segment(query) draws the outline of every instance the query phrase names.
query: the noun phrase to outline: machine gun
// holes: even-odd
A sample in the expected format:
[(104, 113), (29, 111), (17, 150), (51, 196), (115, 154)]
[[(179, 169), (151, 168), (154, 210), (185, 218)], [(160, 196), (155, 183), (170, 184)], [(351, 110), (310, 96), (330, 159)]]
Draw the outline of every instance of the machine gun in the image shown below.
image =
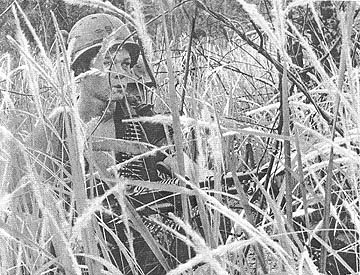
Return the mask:
[[(181, 195), (170, 191), (148, 190), (145, 188), (142, 190), (128, 195), (133, 204), (137, 208), (144, 206), (141, 211), (141, 215), (147, 215), (172, 212), (179, 211), (181, 208)], [(254, 178), (261, 179), (266, 175), (267, 169), (265, 168), (258, 172), (256, 170), (249, 172), (242, 173), (242, 172), (237, 173), (236, 176), (241, 184), (242, 184), (245, 192), (250, 195), (254, 193), (256, 188)], [(224, 193), (235, 195), (237, 192), (234, 179), (229, 173), (222, 176), (221, 181), (221, 185)], [(199, 182), (199, 188), (207, 190), (214, 190), (214, 176), (210, 176), (205, 181)], [(175, 185), (179, 185), (180, 181), (176, 178), (171, 178), (171, 179), (160, 181), (159, 184)], [(190, 203), (192, 207), (196, 206), (196, 198), (193, 196), (189, 196)], [(191, 186), (187, 185), (186, 188), (192, 190)]]

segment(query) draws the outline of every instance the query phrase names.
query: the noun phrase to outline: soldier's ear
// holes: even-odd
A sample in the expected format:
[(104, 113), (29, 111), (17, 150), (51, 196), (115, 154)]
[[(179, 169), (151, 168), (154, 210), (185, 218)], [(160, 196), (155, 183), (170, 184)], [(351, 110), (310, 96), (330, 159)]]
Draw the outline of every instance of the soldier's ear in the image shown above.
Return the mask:
[(100, 53), (94, 57), (91, 61), (90, 68), (94, 68), (101, 69), (103, 68), (103, 57)]

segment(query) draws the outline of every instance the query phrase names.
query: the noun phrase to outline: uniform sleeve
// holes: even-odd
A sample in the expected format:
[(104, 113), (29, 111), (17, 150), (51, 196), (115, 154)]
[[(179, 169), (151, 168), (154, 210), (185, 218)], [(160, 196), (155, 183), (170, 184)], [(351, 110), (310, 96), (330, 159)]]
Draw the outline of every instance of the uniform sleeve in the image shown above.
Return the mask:
[(43, 122), (38, 122), (33, 132), (29, 136), (26, 141), (26, 143), (32, 157), (32, 163), (35, 168), (36, 172), (46, 180), (50, 180), (61, 175), (58, 173), (63, 169), (61, 169), (68, 160), (68, 153), (65, 144), (66, 135), (65, 126), (65, 118), (69, 117), (68, 109), (64, 107), (59, 107), (53, 111), (53, 113)]

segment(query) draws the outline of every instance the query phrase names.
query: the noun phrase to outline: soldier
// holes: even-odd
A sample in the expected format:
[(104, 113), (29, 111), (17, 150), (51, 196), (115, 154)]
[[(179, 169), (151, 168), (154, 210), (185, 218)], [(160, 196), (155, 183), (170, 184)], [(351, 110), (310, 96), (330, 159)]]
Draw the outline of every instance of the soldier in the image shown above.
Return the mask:
[[(146, 89), (153, 84), (144, 85), (144, 79), (132, 73), (132, 69), (138, 61), (140, 53), (140, 48), (130, 37), (129, 29), (121, 20), (114, 16), (102, 13), (85, 16), (77, 22), (70, 31), (68, 38), (68, 45), (71, 56), (71, 66), (77, 79), (77, 88), (79, 93), (78, 106), (80, 117), (87, 129), (87, 138), (101, 137), (140, 141), (158, 146), (165, 144), (166, 136), (163, 125), (150, 124), (145, 122), (124, 122), (125, 119), (141, 116), (150, 116), (154, 114), (152, 105), (144, 103)], [(66, 132), (67, 128), (64, 122), (66, 115), (66, 108), (57, 108), (49, 118), (55, 127), (56, 131), (46, 127), (38, 126), (30, 139), (31, 147), (38, 152), (42, 152), (38, 157), (40, 162), (51, 169), (45, 169), (45, 178), (50, 181), (64, 172), (63, 166), (68, 164), (69, 156), (66, 146), (67, 136)], [(133, 161), (118, 171), (118, 175), (132, 179), (148, 181), (160, 181), (158, 167), (165, 168), (166, 155), (160, 154)], [(137, 260), (140, 266), (146, 274), (164, 274), (165, 272), (147, 245), (138, 233), (134, 232), (134, 248)], [(95, 166), (102, 176), (109, 177), (114, 176), (108, 172), (107, 168), (113, 165), (131, 159), (132, 155), (125, 152), (114, 153), (110, 150), (93, 152)], [(101, 216), (107, 227), (114, 231), (120, 240), (126, 243), (124, 229), (119, 218), (121, 211), (120, 207), (114, 196), (110, 196), (107, 201), (107, 207), (117, 214), (117, 218)], [(104, 230), (103, 234), (109, 245), (112, 262), (116, 265), (126, 274), (130, 268), (118, 247), (116, 242), (109, 232)], [(99, 180), (95, 192), (102, 195), (111, 185)], [(134, 202), (139, 203), (137, 199), (131, 196)], [(129, 190), (134, 194), (137, 190)], [(86, 168), (87, 172), (89, 168), (88, 162)], [(67, 171), (71, 172), (70, 166)]]

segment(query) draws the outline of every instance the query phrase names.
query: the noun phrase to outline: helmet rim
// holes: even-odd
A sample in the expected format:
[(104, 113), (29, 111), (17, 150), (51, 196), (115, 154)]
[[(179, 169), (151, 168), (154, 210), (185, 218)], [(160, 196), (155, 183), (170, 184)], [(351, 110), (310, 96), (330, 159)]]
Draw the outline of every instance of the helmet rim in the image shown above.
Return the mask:
[[(103, 44), (104, 41), (111, 33), (118, 32), (115, 39), (109, 46), (122, 45), (129, 51), (131, 59), (131, 67), (136, 64), (140, 53), (140, 46), (131, 39), (130, 35), (131, 33), (124, 22), (118, 18), (112, 15), (104, 13), (96, 13), (84, 17), (77, 21), (70, 31), (68, 38), (68, 43), (70, 50), (71, 64), (74, 64), (78, 58), (89, 50), (98, 47), (100, 48)], [(123, 31), (117, 31), (122, 27)]]
[[(127, 42), (123, 43), (123, 47), (125, 47), (126, 50), (128, 50), (131, 58), (131, 62), (130, 67), (133, 67), (137, 62), (138, 58), (140, 54), (140, 48), (138, 44), (134, 42)], [(73, 64), (78, 60), (80, 56), (84, 54), (89, 50), (97, 47), (101, 48), (102, 44), (102, 42), (92, 45), (87, 47), (79, 51), (74, 55), (72, 60), (71, 63)], [(121, 45), (122, 43), (117, 41), (113, 41), (115, 42), (111, 44), (110, 47), (117, 45)], [(129, 47), (126, 46), (131, 46)]]

